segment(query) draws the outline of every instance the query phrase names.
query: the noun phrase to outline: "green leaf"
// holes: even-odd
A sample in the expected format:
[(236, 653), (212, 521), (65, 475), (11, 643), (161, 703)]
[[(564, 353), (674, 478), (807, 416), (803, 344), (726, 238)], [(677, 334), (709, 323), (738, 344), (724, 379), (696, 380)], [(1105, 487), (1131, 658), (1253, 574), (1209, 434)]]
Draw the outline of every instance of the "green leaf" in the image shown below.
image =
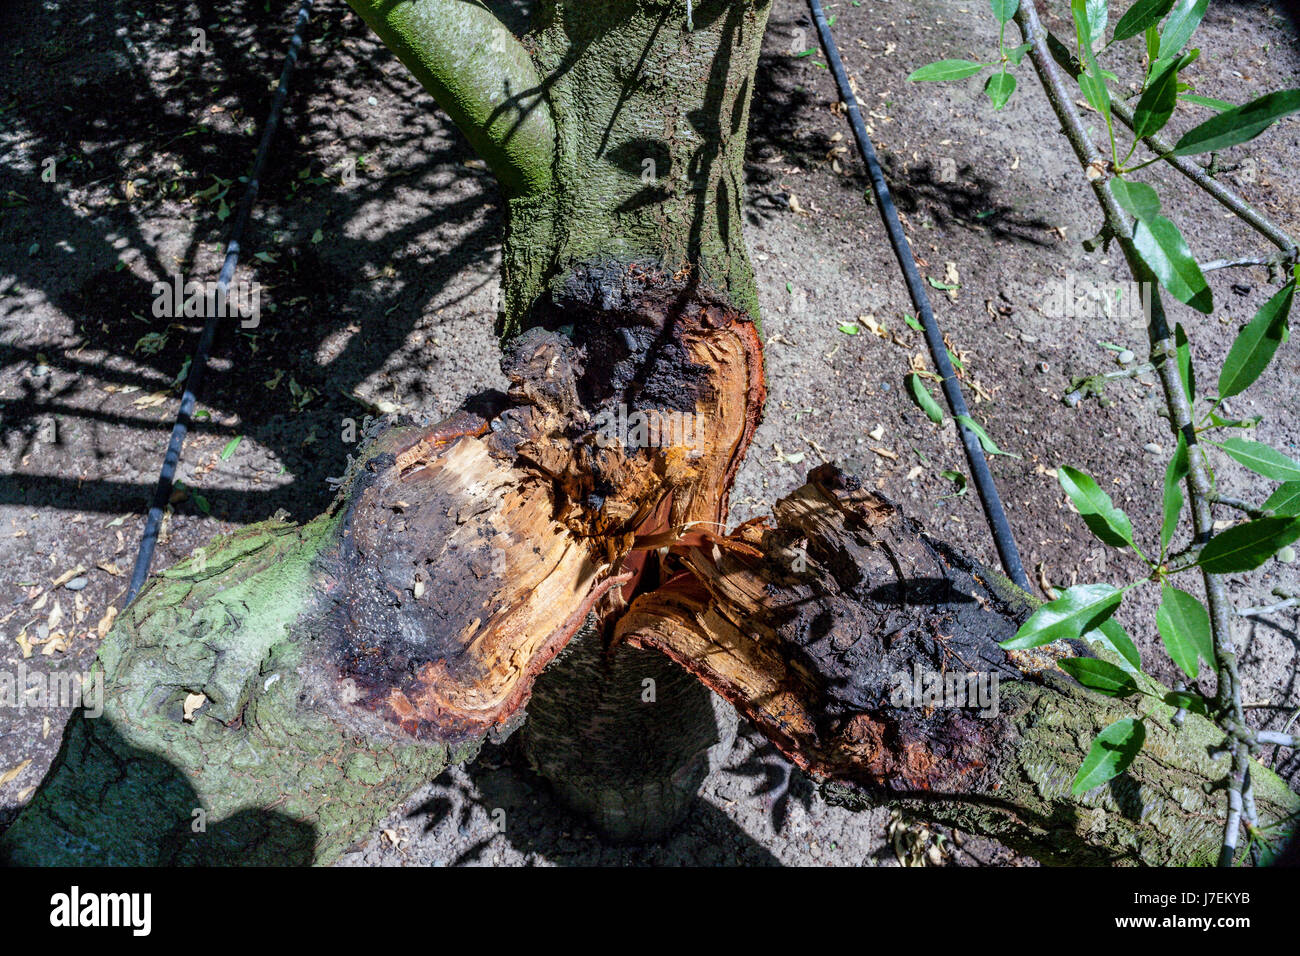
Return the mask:
[(908, 76), (908, 80), (913, 82), (932, 81), (949, 81), (963, 79), (974, 75), (983, 69), (984, 65), (973, 61), (957, 59), (939, 61), (929, 64), (918, 69)]
[(1255, 570), (1282, 548), (1300, 538), (1300, 517), (1268, 517), (1254, 520), (1228, 528), (1210, 539), (1201, 552), (1197, 564), (1211, 573), (1230, 573)]
[(1016, 77), (1009, 73), (1003, 72), (991, 75), (985, 85), (985, 90), (995, 110), (1000, 110), (1004, 107), (1016, 88)]
[(1213, 310), (1212, 295), (1199, 266), (1191, 254), (1181, 234), (1173, 222), (1162, 216), (1155, 216), (1147, 220), (1138, 220), (1135, 225), (1133, 239), (1139, 253), (1166, 289), (1179, 300), (1205, 314)]
[(1300, 482), (1286, 482), (1277, 488), (1263, 504), (1263, 510), (1272, 512), (1277, 516), (1293, 516), (1300, 515)]
[(1241, 329), (1233, 343), (1226, 358), (1218, 380), (1218, 389), (1221, 399), (1239, 394), (1256, 381), (1270, 362), (1286, 335), (1290, 311), (1297, 285), (1292, 280), (1262, 305), (1250, 322)]
[(918, 332), (923, 331), (923, 327), (920, 321), (910, 314), (904, 314), (904, 320), (909, 327)]
[(234, 453), (242, 441), (242, 435), (236, 436), (227, 443), (220, 454), (221, 460), (228, 460)]
[(1002, 642), (1000, 646), (1006, 649), (1027, 649), (1060, 640), (1078, 638), (1083, 634), (1096, 628), (1116, 611), (1122, 600), (1122, 592), (1105, 582), (1071, 587), (1055, 600), (1041, 606), (1021, 626), (1014, 637)]
[(1080, 42), (1080, 48), (1089, 51), (1096, 41), (1104, 38), (1104, 33), (1108, 18), (1108, 0), (1071, 0), (1071, 6)]
[(1096, 629), (1084, 633), (1082, 639), (1090, 644), (1100, 644), (1117, 654), (1123, 661), (1122, 669), (1133, 674), (1141, 673), (1141, 659), (1137, 648), (1122, 625), (1113, 616), (1100, 624)]
[(211, 511), (210, 505), (207, 499), (202, 495), (197, 492), (191, 490), (191, 496), (198, 510), (205, 515), (209, 515)]
[(1021, 460), (1021, 455), (1000, 450), (981, 425), (968, 415), (955, 415), (956, 421), (968, 427), (976, 436), (986, 454), (993, 455), (1003, 455)]
[(1160, 208), (1160, 199), (1154, 188), (1144, 183), (1129, 181), (1116, 177), (1109, 180), (1109, 187), (1116, 200), (1123, 209), (1138, 220), (1147, 220), (1158, 215)]
[(1157, 612), (1157, 628), (1172, 660), (1190, 679), (1195, 679), (1199, 674), (1198, 658), (1210, 664), (1214, 661), (1213, 640), (1208, 612), (1196, 597), (1166, 583), (1162, 585), (1162, 600)]
[(1086, 53), (1091, 51), (1094, 39), (1089, 19), (1087, 15), (1087, 5), (1086, 0), (1071, 0), (1071, 9), (1076, 28), (1076, 35), (1079, 48)]
[(907, 383), (913, 398), (917, 404), (935, 424), (940, 424), (943, 420), (943, 414), (942, 410), (922, 381), (920, 375), (912, 373), (907, 376)]
[(1115, 506), (1109, 495), (1101, 489), (1092, 477), (1070, 466), (1062, 466), (1058, 471), (1058, 480), (1088, 526), (1098, 538), (1108, 545), (1119, 548), (1134, 545), (1130, 519), (1122, 510)]
[(1104, 80), (1090, 72), (1079, 73), (1078, 83), (1088, 103), (1105, 116), (1109, 116), (1111, 112), (1111, 100), (1109, 91)]
[(1182, 136), (1176, 144), (1172, 156), (1182, 156), (1220, 150), (1249, 141), (1260, 134), (1280, 118), (1300, 110), (1300, 89), (1288, 89), (1267, 94), (1252, 101), (1225, 111), (1195, 127)]
[(1234, 436), (1216, 445), (1235, 460), (1256, 473), (1277, 481), (1300, 481), (1300, 464), (1282, 453), (1263, 443)]
[(1190, 93), (1185, 93), (1180, 96), (1183, 101), (1206, 107), (1220, 112), (1234, 108), (1235, 104), (1202, 95)]
[(1105, 30), (1108, 23), (1108, 0), (1086, 0), (1085, 7), (1091, 35), (1095, 40), (1104, 39)]
[(1170, 706), (1184, 709), (1205, 716), (1208, 712), (1205, 698), (1199, 694), (1185, 691), (1169, 691), (1162, 698), (1162, 702)]
[(858, 335), (860, 331), (859, 326), (855, 323), (843, 323), (837, 326), (839, 331), (847, 335)]
[(1144, 31), (1149, 27), (1158, 23), (1173, 6), (1174, 0), (1138, 0), (1125, 12), (1116, 25), (1111, 42), (1116, 43), (1130, 38)]
[(940, 473), (941, 477), (946, 478), (953, 483), (957, 490), (951, 494), (942, 497), (959, 497), (966, 494), (968, 487), (968, 481), (966, 477), (963, 473), (951, 470), (945, 470)]
[(1018, 66), (1021, 62), (1025, 53), (1031, 50), (1034, 45), (1031, 43), (1025, 43), (1013, 48), (1005, 51), (1009, 61), (1014, 65)]
[(1160, 35), (1158, 58), (1166, 58), (1176, 56), (1190, 39), (1204, 17), (1208, 7), (1209, 0), (1178, 0), (1171, 12)]
[(1074, 796), (1080, 796), (1121, 774), (1129, 767), (1143, 746), (1146, 734), (1144, 722), (1137, 718), (1125, 718), (1111, 724), (1097, 735), (1072, 784), (1071, 791)]
[(1085, 687), (1111, 697), (1121, 698), (1132, 695), (1139, 690), (1134, 678), (1117, 666), (1107, 661), (1095, 658), (1076, 658), (1065, 658), (1058, 662), (1058, 666)]
[(991, 4), (994, 16), (1002, 24), (1007, 24), (1013, 19), (1019, 5), (1019, 0), (991, 0)]
[(1147, 85), (1139, 100), (1134, 112), (1133, 132), (1136, 139), (1140, 139), (1157, 132), (1165, 126), (1172, 114), (1177, 102), (1177, 90), (1178, 74), (1182, 60), (1169, 64), (1158, 76)]
[(1163, 494), (1163, 519), (1161, 531), (1161, 555), (1166, 552), (1181, 515), (1184, 502), (1183, 483), (1188, 473), (1189, 467), (1188, 447), (1185, 435), (1180, 430), (1175, 451), (1166, 469)]
[(1177, 323), (1175, 327), (1175, 352), (1180, 377), (1189, 400), (1194, 400), (1196, 393), (1196, 381), (1195, 370), (1191, 360), (1190, 343), (1182, 323)]

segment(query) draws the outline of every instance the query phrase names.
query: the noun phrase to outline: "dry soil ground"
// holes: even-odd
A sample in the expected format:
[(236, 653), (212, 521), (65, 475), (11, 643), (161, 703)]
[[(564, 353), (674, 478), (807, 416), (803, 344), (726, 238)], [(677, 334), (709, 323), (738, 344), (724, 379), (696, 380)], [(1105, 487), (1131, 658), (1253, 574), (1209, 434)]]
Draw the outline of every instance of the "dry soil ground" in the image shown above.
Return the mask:
[[(197, 338), (193, 321), (154, 318), (152, 282), (175, 274), (215, 278), (225, 232), (267, 108), (293, 11), (284, 1), (165, 3), (160, 0), (10, 0), (0, 12), (0, 636), (0, 669), (83, 669), (93, 659), (104, 614), (120, 602), (175, 407), (175, 382)], [(493, 183), (454, 128), (340, 0), (320, 0), (246, 248), (240, 276), (263, 286), (261, 327), (222, 335), (180, 476), (193, 491), (176, 499), (154, 567), (166, 567), (220, 533), (283, 510), (301, 520), (321, 511), (346, 458), (345, 424), (381, 402), (435, 417), (478, 388), (500, 384), (491, 329), (501, 214)], [(977, 80), (921, 87), (903, 80), (914, 67), (942, 57), (987, 56), (997, 34), (981, 0), (849, 3), (827, 4), (924, 272), (958, 288), (934, 293), (936, 312), (963, 367), (973, 412), (1009, 456), (992, 460), (1026, 563), (1043, 582), (1126, 581), (1137, 563), (1098, 544), (1068, 507), (1051, 471), (1066, 462), (1094, 474), (1133, 518), (1144, 546), (1157, 536), (1160, 480), (1172, 443), (1152, 377), (1123, 381), (1072, 409), (1060, 401), (1072, 377), (1115, 368), (1113, 344), (1142, 353), (1144, 330), (1133, 318), (1059, 319), (1043, 306), (1056, 281), (1123, 282), (1118, 256), (1082, 250), (1099, 219), (1026, 63), (1019, 93), (1002, 113), (991, 112)], [(737, 520), (762, 512), (818, 461), (836, 459), (902, 503), (940, 535), (991, 562), (994, 556), (974, 493), (958, 496), (943, 470), (967, 471), (952, 423), (933, 426), (906, 396), (903, 379), (924, 343), (902, 318), (911, 309), (853, 151), (820, 53), (803, 2), (776, 0), (752, 117), (747, 228), (760, 280), (771, 400), (733, 501)], [(679, 834), (661, 846), (607, 847), (555, 806), (507, 745), (431, 783), (348, 863), (530, 863), (891, 864), (886, 811), (854, 815), (830, 807), (766, 745), (745, 734)], [(1292, 25), (1270, 4), (1215, 1), (1198, 37), (1204, 55), (1190, 73), (1200, 93), (1239, 102), (1294, 82), (1300, 57)], [(1278, 727), (1299, 704), (1297, 610), (1240, 622), (1244, 683), (1263, 725)], [(1225, 179), (1292, 233), (1300, 232), (1300, 119), (1292, 118), (1223, 160), (1243, 165)], [(30, 707), (0, 713), (0, 826), (24, 803), (56, 753), (65, 711)], [(1203, 381), (1212, 383), (1235, 330), (1271, 292), (1263, 269), (1213, 272), (1216, 313), (1208, 318), (1180, 309)], [(1153, 177), (1200, 259), (1264, 252), (1266, 243), (1170, 172), (1155, 168)], [(1297, 351), (1291, 346), (1230, 411), (1263, 417), (1259, 436), (1293, 455), (1299, 451)], [(1270, 591), (1300, 585), (1294, 568), (1274, 562), (1231, 588), (1240, 606), (1271, 602)], [(1149, 598), (1137, 597), (1120, 612), (1154, 671), (1167, 679)], [(1225, 460), (1217, 473), (1224, 492), (1262, 500), (1267, 483)], [(1004, 849), (975, 841), (955, 862), (1022, 862)], [(1204, 116), (1180, 108), (1173, 125), (1183, 129)], [(491, 825), (495, 808), (507, 811), (504, 834)], [(1049, 27), (1066, 29), (1057, 1)], [(1278, 765), (1294, 778), (1300, 757)]]

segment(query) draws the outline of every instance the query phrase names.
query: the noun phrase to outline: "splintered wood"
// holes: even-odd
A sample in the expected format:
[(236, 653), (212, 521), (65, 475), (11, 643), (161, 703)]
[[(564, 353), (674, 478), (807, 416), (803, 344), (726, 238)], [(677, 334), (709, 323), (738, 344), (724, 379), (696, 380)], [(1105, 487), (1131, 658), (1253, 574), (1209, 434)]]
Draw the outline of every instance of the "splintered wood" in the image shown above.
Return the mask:
[(607, 303), (610, 283), (617, 283), (620, 309), (597, 309), (574, 288), (556, 302), (556, 320), (573, 331), (536, 327), (509, 343), (501, 365), (511, 384), (507, 396), (491, 396), (434, 427), (392, 426), (372, 441), (340, 490), (341, 532), (330, 558), (329, 608), (322, 623), (341, 700), (381, 715), (411, 735), (447, 742), (467, 740), (504, 725), (526, 702), (536, 675), (560, 651), (593, 610), (608, 618), (640, 587), (658, 581), (658, 555), (635, 544), (660, 534), (670, 539), (699, 524), (721, 531), (729, 486), (759, 419), (763, 395), (761, 353), (757, 335), (748, 319), (717, 301), (647, 271), (632, 275), (591, 272), (584, 277)]

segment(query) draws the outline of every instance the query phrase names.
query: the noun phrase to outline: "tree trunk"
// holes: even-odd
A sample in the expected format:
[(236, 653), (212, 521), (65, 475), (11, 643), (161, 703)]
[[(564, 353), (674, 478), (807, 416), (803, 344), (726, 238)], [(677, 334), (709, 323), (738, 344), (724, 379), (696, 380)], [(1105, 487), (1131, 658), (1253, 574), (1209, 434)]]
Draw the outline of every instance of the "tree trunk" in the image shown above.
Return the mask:
[[(1213, 727), (1192, 716), (1180, 731), (1164, 724), (1123, 777), (1078, 798), (1068, 785), (1095, 731), (1126, 708), (1084, 692), (1054, 667), (1064, 649), (1009, 655), (996, 646), (1029, 611), (1028, 595), (927, 537), (882, 501), (826, 469), (778, 506), (775, 527), (751, 523), (724, 537), (729, 488), (761, 415), (764, 393), (754, 282), (741, 233), (742, 166), (749, 101), (769, 0), (700, 0), (689, 31), (680, 0), (541, 0), (536, 30), (519, 42), (480, 5), (462, 0), (350, 0), (461, 126), (499, 178), (507, 203), (500, 326), (509, 394), (486, 397), (439, 426), (389, 423), (350, 465), (329, 513), (301, 528), (274, 521), (243, 530), (150, 582), (101, 647), (107, 689), (103, 718), (73, 718), (58, 758), (34, 799), (0, 840), (0, 854), (20, 862), (327, 862), (368, 833), (392, 806), (452, 761), (471, 758), (482, 739), (517, 727), (539, 675), (589, 619), (591, 632), (539, 682), (525, 749), (566, 799), (620, 839), (657, 837), (687, 807), (727, 721), (709, 693), (644, 655), (659, 651), (732, 703), (836, 798), (855, 806), (886, 798), (1053, 861), (1198, 862), (1212, 858), (1220, 814), (1204, 783), (1222, 776)], [(1000, 707), (988, 720), (960, 708), (903, 707), (886, 692), (912, 666), (999, 676)], [(1261, 823), (1287, 819), (1299, 802), (1270, 772), (1252, 769)], [(654, 679), (656, 703), (641, 702), (645, 677)]]

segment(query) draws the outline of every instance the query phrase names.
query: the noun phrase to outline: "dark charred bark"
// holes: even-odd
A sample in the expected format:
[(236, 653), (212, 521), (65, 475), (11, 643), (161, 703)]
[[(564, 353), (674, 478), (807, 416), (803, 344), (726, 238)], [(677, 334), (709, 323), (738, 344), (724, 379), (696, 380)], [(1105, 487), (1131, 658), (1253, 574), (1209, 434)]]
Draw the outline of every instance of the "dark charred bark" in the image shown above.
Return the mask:
[[(1156, 704), (1146, 746), (1124, 775), (1079, 797), (1070, 786), (1096, 732), (1119, 717), (1140, 716), (1151, 705), (1115, 701), (1084, 690), (1055, 665), (1076, 650), (1060, 644), (1019, 652), (1000, 649), (1033, 609), (1029, 598), (1001, 575), (963, 557), (850, 478), (825, 465), (802, 487), (776, 505), (774, 526), (760, 521), (741, 526), (728, 541), (673, 546), (667, 569), (679, 571), (661, 587), (638, 598), (618, 624), (617, 639), (667, 654), (738, 708), (796, 764), (823, 782), (833, 799), (856, 808), (884, 802), (908, 807), (924, 818), (996, 838), (1047, 863), (1212, 864), (1222, 839), (1221, 801), (1206, 782), (1224, 778), (1227, 756), (1214, 756), (1223, 734), (1193, 714), (1180, 729), (1169, 721), (1174, 709)], [(1268, 770), (1252, 768), (1261, 826), (1294, 826), (1300, 799)], [(915, 699), (918, 669), (970, 694), (972, 674), (998, 690), (992, 708)]]

